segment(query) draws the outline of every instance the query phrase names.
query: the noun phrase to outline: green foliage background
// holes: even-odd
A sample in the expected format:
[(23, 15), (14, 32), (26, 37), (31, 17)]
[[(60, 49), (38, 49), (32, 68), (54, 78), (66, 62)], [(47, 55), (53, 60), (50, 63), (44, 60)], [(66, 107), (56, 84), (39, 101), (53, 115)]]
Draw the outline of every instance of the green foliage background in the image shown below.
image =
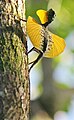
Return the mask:
[[(68, 59), (72, 58), (72, 62), (74, 57), (74, 50), (73, 46), (71, 49), (71, 45), (74, 44), (73, 39), (74, 41), (74, 36), (72, 36), (72, 39), (69, 39), (70, 34), (74, 31), (74, 0), (27, 0), (26, 3), (26, 16), (28, 17), (29, 15), (36, 19), (39, 23), (39, 20), (36, 14), (36, 11), (39, 9), (43, 9), (47, 10), (51, 8), (55, 10), (56, 15), (54, 20), (49, 26), (50, 31), (64, 38), (66, 42), (66, 50), (67, 48), (65, 55), (68, 62), (69, 65), (69, 63)], [(62, 84), (58, 83), (55, 82), (53, 83), (52, 84), (55, 84), (56, 89), (57, 87), (57, 93), (55, 93), (57, 101), (56, 99), (54, 102), (54, 106), (56, 110), (55, 111), (61, 110), (68, 111), (68, 107), (69, 107), (71, 101), (70, 101), (73, 95), (74, 88), (67, 85), (68, 84), (60, 83)], [(60, 66), (60, 71), (61, 69), (61, 65), (60, 65), (63, 58), (63, 62), (64, 61), (64, 57), (60, 56), (62, 57), (58, 57), (52, 60), (49, 60), (50, 64), (52, 64), (52, 68), (49, 69), (49, 71), (51, 71), (53, 73), (55, 69), (56, 69), (59, 64)], [(72, 75), (74, 74), (73, 61), (71, 65), (70, 67), (70, 65), (68, 66), (64, 63), (63, 64), (70, 74)], [(37, 119), (35, 117), (35, 120), (39, 120), (43, 120), (43, 117), (42, 119), (37, 118)], [(40, 82), (40, 88), (37, 88), (41, 90), (42, 93), (41, 85), (42, 85)], [(55, 113), (53, 109), (52, 111), (54, 113)], [(52, 116), (50, 112), (49, 114), (51, 116)], [(52, 75), (51, 78), (49, 79), (52, 79)], [(51, 82), (50, 80), (50, 85), (51, 83)], [(68, 58), (66, 57), (69, 56)], [(48, 73), (47, 69), (46, 70)], [(63, 97), (64, 95), (64, 99)], [(47, 120), (46, 118), (45, 120)], [(48, 120), (50, 120), (49, 118)], [(70, 53), (67, 53), (68, 52)], [(74, 77), (73, 78), (74, 80)], [(52, 86), (53, 87), (54, 85)]]

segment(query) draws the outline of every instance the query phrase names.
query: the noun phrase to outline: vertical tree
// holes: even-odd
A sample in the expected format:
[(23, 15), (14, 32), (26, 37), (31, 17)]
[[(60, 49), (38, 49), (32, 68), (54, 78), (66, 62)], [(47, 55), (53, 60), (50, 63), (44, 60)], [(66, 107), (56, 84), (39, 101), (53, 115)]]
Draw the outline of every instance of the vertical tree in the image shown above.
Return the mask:
[(25, 0), (1, 0), (0, 3), (0, 120), (5, 120), (3, 119), (12, 120), (28, 120), (29, 118), (29, 85), (28, 68), (27, 50), (26, 37), (26, 29), (25, 25), (26, 25), (22, 20), (21, 22), (19, 18), (25, 19)]

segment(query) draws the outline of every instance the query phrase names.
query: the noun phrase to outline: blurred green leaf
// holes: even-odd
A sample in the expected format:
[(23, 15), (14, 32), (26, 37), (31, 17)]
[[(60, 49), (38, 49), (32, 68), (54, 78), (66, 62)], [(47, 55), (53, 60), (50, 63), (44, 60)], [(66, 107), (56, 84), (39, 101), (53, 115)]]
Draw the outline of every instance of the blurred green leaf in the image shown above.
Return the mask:
[(70, 88), (67, 84), (61, 83), (57, 83), (55, 84), (57, 88), (58, 87), (60, 89), (70, 89)]

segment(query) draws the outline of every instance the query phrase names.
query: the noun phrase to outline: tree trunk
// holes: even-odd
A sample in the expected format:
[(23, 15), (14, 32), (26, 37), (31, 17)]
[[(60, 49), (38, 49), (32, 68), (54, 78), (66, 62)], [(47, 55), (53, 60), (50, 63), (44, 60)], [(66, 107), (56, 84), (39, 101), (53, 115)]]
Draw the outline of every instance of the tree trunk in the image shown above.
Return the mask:
[(29, 85), (28, 68), (27, 50), (26, 37), (26, 29), (25, 25), (26, 25), (22, 20), (21, 22), (19, 18), (25, 19), (25, 0), (0, 0), (0, 120), (28, 120), (29, 118), (29, 104), (30, 100), (29, 91)]

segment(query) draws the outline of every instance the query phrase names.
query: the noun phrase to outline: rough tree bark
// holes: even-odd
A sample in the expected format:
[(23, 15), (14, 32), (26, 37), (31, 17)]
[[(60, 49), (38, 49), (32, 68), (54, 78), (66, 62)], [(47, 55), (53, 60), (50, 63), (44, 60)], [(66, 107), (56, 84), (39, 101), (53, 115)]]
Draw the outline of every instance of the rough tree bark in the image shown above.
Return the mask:
[(28, 120), (29, 118), (29, 103), (30, 99), (29, 92), (29, 85), (28, 68), (28, 64), (27, 53), (26, 34), (26, 29), (25, 25), (26, 25), (24, 22), (19, 20), (19, 18), (25, 19), (25, 0), (0, 0), (0, 120)]

